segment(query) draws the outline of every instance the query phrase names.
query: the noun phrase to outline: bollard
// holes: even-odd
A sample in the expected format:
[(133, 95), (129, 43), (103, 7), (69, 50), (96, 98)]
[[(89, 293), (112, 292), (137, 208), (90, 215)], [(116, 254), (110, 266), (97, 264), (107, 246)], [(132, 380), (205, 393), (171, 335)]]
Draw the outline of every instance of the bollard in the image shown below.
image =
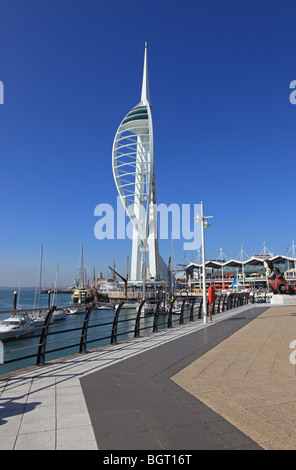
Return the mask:
[(48, 294), (48, 305), (47, 305), (49, 309), (50, 307), (51, 296), (51, 292), (49, 289)]
[(13, 310), (16, 310), (17, 306), (17, 293), (18, 292), (14, 291), (13, 307)]

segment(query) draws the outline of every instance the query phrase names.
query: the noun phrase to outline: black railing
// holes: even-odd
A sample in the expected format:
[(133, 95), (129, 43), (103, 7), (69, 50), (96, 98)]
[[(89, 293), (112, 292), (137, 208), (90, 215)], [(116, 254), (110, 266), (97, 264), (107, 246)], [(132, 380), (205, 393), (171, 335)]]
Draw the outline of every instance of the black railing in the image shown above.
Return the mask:
[[(93, 303), (85, 305), (85, 314), (67, 315), (66, 320), (52, 323), (57, 307), (42, 309), (46, 314), (44, 324), (38, 327), (30, 327), (22, 332), (26, 334), (18, 338), (13, 338), (6, 342), (4, 333), (0, 338), (4, 345), (4, 360), (0, 368), (0, 374), (6, 373), (13, 370), (12, 363), (18, 364), (18, 369), (29, 366), (44, 366), (47, 358), (53, 355), (55, 360), (67, 356), (66, 352), (68, 349), (68, 355), (78, 354), (84, 354), (99, 347), (133, 338), (137, 338), (144, 334), (155, 333), (164, 328), (172, 328), (177, 325), (181, 325), (201, 319), (203, 314), (203, 301), (191, 296), (175, 298), (171, 300), (153, 300), (143, 301), (139, 304), (133, 304), (127, 301), (122, 301), (112, 310), (103, 310), (111, 306)], [(207, 315), (216, 315), (231, 309), (254, 302), (254, 296), (250, 296), (249, 293), (233, 293), (222, 295), (216, 295), (215, 303), (211, 305), (207, 301)], [(28, 310), (0, 312), (0, 315), (4, 313), (20, 314), (28, 312)], [(59, 307), (58, 310), (66, 310), (70, 307)], [(11, 344), (12, 349), (8, 349)]]

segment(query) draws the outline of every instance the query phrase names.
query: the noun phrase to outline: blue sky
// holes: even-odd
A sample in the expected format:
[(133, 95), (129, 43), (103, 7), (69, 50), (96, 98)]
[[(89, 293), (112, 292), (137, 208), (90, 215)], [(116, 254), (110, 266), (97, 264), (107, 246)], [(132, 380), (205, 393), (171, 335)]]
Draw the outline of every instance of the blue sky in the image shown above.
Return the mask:
[[(154, 129), (157, 203), (197, 204), (204, 200), (205, 215), (214, 215), (211, 227), (206, 232), (206, 258), (216, 259), (221, 247), (228, 258), (236, 258), (242, 245), (249, 256), (262, 251), (264, 241), (271, 252), (285, 254), (296, 236), (295, 209), (295, 133), (296, 107), (289, 102), (289, 83), (296, 78), (295, 55), (295, 23), (296, 5), (294, 1), (256, 0), (169, 0), (132, 1), (66, 0), (0, 0), (0, 80), (4, 85), (5, 102), (0, 107), (1, 212), (0, 250), (0, 285), (35, 285), (41, 246), (44, 246), (44, 285), (54, 282), (56, 266), (59, 261), (61, 282), (65, 285), (72, 284), (79, 264), (81, 242), (84, 246), (85, 265), (91, 278), (93, 266), (108, 276), (108, 265), (115, 261), (119, 271), (125, 273), (127, 252), (131, 253), (131, 240), (96, 240), (94, 208), (102, 202), (116, 206), (117, 195), (112, 173), (111, 156), (113, 139), (119, 124), (128, 111), (140, 101), (144, 46), (148, 41), (148, 66)], [(182, 243), (174, 240), (174, 256), (177, 263), (195, 259), (197, 253), (183, 250)], [(162, 257), (167, 261), (170, 253), (170, 241), (160, 241)]]

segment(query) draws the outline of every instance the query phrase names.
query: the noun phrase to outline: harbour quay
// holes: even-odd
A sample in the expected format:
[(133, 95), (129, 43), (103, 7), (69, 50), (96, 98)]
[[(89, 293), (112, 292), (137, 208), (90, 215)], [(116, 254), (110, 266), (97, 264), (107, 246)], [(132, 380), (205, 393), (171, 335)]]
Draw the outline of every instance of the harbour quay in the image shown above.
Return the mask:
[(294, 450), (296, 445), (294, 414), (295, 403), (295, 346), (296, 332), (295, 321), (296, 305), (278, 306), (260, 303), (243, 305), (215, 315), (206, 323), (199, 320), (161, 330), (154, 334), (148, 334), (80, 355), (76, 355), (1, 378), (0, 445), (2, 450), (46, 449), (51, 450), (99, 450), (101, 456), (110, 451), (180, 451), (188, 453), (203, 449), (270, 450)]

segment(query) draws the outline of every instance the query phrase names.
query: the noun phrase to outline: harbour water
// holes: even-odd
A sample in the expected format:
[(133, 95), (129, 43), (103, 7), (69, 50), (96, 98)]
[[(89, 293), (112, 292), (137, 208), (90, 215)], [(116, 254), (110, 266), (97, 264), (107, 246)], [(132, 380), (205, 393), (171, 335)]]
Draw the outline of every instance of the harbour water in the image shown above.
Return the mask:
[[(21, 308), (26, 309), (34, 308), (35, 296), (35, 288), (23, 288), (19, 290), (18, 287), (14, 288), (0, 287), (0, 311), (11, 310), (13, 309), (14, 292), (16, 291), (18, 294), (18, 304)], [(71, 304), (71, 294), (58, 294), (58, 303), (61, 305), (67, 305)], [(48, 297), (46, 294), (41, 294), (40, 298), (41, 300), (41, 307), (47, 307)], [(40, 307), (39, 306), (39, 292), (36, 297), (36, 308)], [(4, 316), (1, 316), (0, 320), (3, 320)]]

